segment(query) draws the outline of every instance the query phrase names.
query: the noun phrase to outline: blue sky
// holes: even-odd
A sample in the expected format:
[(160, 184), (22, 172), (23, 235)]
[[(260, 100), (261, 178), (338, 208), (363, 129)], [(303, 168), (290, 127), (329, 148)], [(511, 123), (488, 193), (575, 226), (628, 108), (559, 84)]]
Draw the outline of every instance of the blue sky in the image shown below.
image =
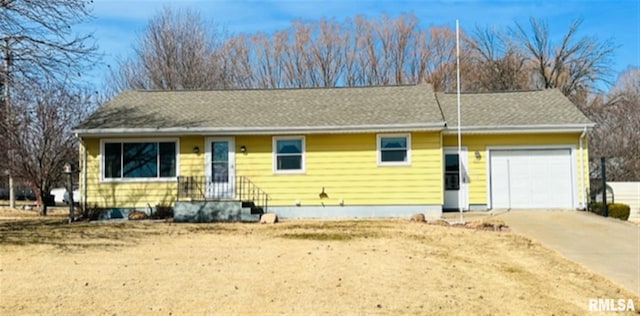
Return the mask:
[(459, 19), (461, 29), (472, 30), (476, 25), (505, 29), (516, 21), (526, 25), (530, 16), (546, 20), (553, 37), (561, 37), (573, 20), (580, 18), (584, 20), (579, 30), (579, 36), (594, 36), (601, 40), (611, 38), (616, 48), (612, 67), (617, 73), (631, 65), (640, 67), (640, 0), (518, 1), (487, 1), (475, 0), (445, 1), (413, 0), (403, 1), (381, 0), (342, 0), (274, 0), (233, 1), (223, 0), (201, 1), (177, 0), (171, 1), (149, 0), (95, 0), (92, 21), (80, 26), (79, 31), (94, 33), (101, 52), (104, 56), (101, 64), (87, 77), (94, 82), (100, 82), (106, 73), (107, 65), (114, 65), (116, 58), (130, 55), (136, 38), (149, 19), (165, 6), (180, 8), (186, 7), (199, 11), (205, 19), (213, 21), (225, 27), (231, 34), (238, 33), (268, 32), (287, 27), (292, 19), (315, 20), (324, 17), (339, 20), (360, 14), (374, 18), (383, 13), (394, 16), (404, 12), (412, 12), (420, 21), (422, 26), (439, 25), (455, 26), (455, 20)]

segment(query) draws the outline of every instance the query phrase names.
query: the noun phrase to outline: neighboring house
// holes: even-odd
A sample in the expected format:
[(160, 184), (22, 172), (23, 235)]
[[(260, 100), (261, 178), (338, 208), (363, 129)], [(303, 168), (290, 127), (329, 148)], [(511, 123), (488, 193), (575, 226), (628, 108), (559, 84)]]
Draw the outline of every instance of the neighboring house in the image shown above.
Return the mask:
[(242, 200), (258, 212), (267, 208), (283, 217), (371, 217), (404, 216), (418, 212), (437, 217), (445, 209), (483, 210), (497, 208), (584, 208), (588, 189), (587, 130), (594, 125), (558, 90), (468, 94), (461, 94), (461, 160), (457, 153), (457, 98), (455, 94), (435, 93), (429, 84), (415, 85), (337, 88), (195, 91), (124, 91), (101, 107), (75, 129), (81, 144), (81, 202), (83, 206), (119, 210), (146, 209), (156, 205), (175, 206), (177, 212), (196, 204), (190, 216), (215, 203), (201, 201), (224, 201), (215, 206)]
[[(622, 203), (630, 206), (630, 212), (629, 221), (640, 221), (640, 182), (607, 182), (607, 203)], [(596, 201), (602, 201), (602, 191), (601, 188), (596, 197)]]

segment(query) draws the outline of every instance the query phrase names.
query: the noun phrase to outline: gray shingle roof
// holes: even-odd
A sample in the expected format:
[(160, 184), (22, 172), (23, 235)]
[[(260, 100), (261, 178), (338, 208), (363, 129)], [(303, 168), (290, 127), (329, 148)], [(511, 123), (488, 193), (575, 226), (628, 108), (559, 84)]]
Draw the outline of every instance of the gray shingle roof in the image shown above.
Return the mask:
[[(385, 129), (412, 130), (422, 128), (443, 128), (445, 120), (449, 129), (454, 129), (457, 124), (456, 94), (434, 93), (430, 85), (415, 85), (337, 88), (229, 90), (197, 91), (124, 91), (102, 106), (76, 128), (76, 132), (83, 134), (96, 134), (113, 132), (126, 133), (161, 131), (225, 131), (230, 133), (236, 131), (267, 131), (344, 130)], [(592, 124), (558, 89), (537, 91), (467, 94), (461, 94), (461, 107), (463, 128), (500, 129), (534, 127), (574, 127)]]
[(435, 124), (443, 126), (444, 120), (430, 85), (408, 85), (406, 86), (381, 86), (373, 87), (249, 90), (179, 91), (126, 91), (118, 95), (101, 107), (76, 128), (80, 130), (131, 128), (174, 128), (181, 127), (194, 128), (248, 128), (329, 127), (352, 127), (365, 126)]
[[(576, 106), (557, 89), (547, 89), (547, 90), (513, 92), (487, 93), (461, 94), (461, 115), (462, 126), (468, 128), (481, 127), (540, 126), (588, 125), (592, 123)], [(438, 93), (436, 94), (449, 128), (454, 128), (457, 124), (457, 97), (455, 93)]]

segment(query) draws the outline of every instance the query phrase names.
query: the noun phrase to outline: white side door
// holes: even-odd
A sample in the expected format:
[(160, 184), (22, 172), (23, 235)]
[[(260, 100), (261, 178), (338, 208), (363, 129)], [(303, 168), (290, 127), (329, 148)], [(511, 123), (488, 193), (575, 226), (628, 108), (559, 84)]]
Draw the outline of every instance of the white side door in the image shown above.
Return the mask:
[(467, 151), (466, 147), (462, 147), (461, 152), (462, 158), (459, 162), (457, 147), (445, 147), (444, 150), (443, 164), (444, 194), (444, 209), (459, 209), (468, 210), (468, 190), (467, 161)]
[(234, 138), (230, 137), (209, 137), (205, 139), (205, 174), (206, 190), (205, 194), (207, 198), (234, 198), (235, 178), (235, 145)]

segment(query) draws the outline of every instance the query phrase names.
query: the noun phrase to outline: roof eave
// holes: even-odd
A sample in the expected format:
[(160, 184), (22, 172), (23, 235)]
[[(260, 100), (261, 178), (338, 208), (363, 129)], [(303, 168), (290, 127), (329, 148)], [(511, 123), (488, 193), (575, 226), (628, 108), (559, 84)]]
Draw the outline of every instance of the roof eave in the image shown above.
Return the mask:
[[(463, 126), (460, 128), (462, 133), (525, 133), (529, 132), (536, 133), (571, 132), (583, 132), (585, 129), (590, 130), (596, 125), (593, 123), (582, 123), (580, 124), (552, 124), (530, 125), (520, 125), (474, 126)], [(453, 127), (444, 130), (443, 133), (448, 134), (456, 134), (457, 130)]]
[(86, 129), (76, 129), (72, 131), (79, 137), (101, 137), (124, 136), (162, 136), (171, 135), (175, 136), (186, 135), (269, 135), (302, 134), (337, 133), (356, 133), (379, 132), (422, 131), (442, 131), (445, 127), (445, 122), (437, 122), (433, 123), (405, 124), (366, 125), (350, 126), (310, 126), (288, 127), (222, 127), (218, 128), (212, 127), (197, 127), (193, 128), (187, 127), (161, 128), (108, 128)]

